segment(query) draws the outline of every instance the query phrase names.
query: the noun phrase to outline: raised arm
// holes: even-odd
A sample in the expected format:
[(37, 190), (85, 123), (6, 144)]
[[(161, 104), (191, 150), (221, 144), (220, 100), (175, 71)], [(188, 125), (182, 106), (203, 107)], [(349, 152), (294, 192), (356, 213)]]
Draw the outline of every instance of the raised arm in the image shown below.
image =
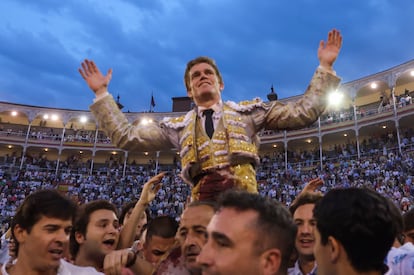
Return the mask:
[(110, 139), (113, 145), (124, 150), (157, 151), (178, 147), (179, 136), (179, 131), (170, 127), (161, 127), (159, 121), (146, 125), (140, 124), (141, 115), (133, 122), (129, 121), (130, 117), (124, 114), (111, 94), (108, 93), (108, 86), (112, 77), (112, 69), (109, 69), (106, 75), (103, 75), (96, 65), (94, 61), (85, 59), (78, 70), (80, 74), (92, 91), (96, 94), (96, 98), (90, 106), (91, 112), (100, 128)]
[(122, 228), (120, 234), (120, 238), (118, 246), (118, 249), (129, 248), (131, 247), (134, 241), (135, 231), (138, 225), (139, 219), (144, 212), (146, 208), (149, 204), (155, 197), (157, 193), (161, 187), (161, 181), (165, 174), (165, 172), (162, 172), (157, 175), (153, 177), (147, 182), (144, 185), (140, 197), (133, 210), (130, 217), (126, 223)]
[(262, 105), (263, 109), (257, 108), (257, 112), (253, 113), (253, 119), (255, 126), (255, 131), (257, 132), (264, 128), (274, 130), (289, 130), (298, 129), (309, 126), (316, 121), (321, 114), (325, 111), (327, 104), (327, 95), (330, 91), (334, 91), (339, 85), (340, 79), (333, 70), (332, 66), (338, 56), (342, 43), (342, 36), (338, 30), (333, 29), (329, 32), (327, 41), (320, 41), (319, 47), (317, 52), (320, 65), (315, 72), (303, 96), (295, 101), (281, 102), (283, 101), (273, 101)]
[(335, 29), (333, 29), (328, 33), (328, 37), (326, 42), (323, 40), (321, 40), (319, 45), (318, 52), (318, 58), (320, 62), (320, 66), (325, 69), (331, 71), (333, 71), (332, 67), (340, 51), (342, 44), (342, 37), (339, 31)]
[(107, 88), (112, 77), (112, 69), (108, 69), (107, 75), (103, 75), (100, 71), (99, 69), (94, 62), (95, 61), (85, 59), (81, 64), (81, 68), (79, 68), (79, 72), (84, 80), (85, 80), (91, 90), (98, 96), (107, 92)]

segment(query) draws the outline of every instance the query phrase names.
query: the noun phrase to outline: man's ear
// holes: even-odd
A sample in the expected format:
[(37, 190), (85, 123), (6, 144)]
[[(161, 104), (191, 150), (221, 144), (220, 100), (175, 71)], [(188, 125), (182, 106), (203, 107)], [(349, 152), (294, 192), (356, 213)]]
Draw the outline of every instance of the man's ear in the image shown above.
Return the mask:
[(187, 90), (187, 95), (191, 100), (193, 96), (191, 90)]
[(264, 253), (262, 253), (260, 260), (260, 265), (261, 271), (257, 272), (260, 274), (269, 275), (278, 273), (279, 270), (281, 265), (282, 257), (280, 250), (275, 248), (274, 248), (266, 250)]
[(135, 246), (135, 249), (138, 251), (140, 251), (144, 249), (144, 246), (142, 242), (140, 241), (138, 241)]
[(330, 248), (330, 261), (334, 263), (338, 261), (341, 254), (342, 245), (341, 244), (338, 240), (331, 236), (329, 236), (328, 239), (328, 244)]
[(18, 224), (13, 228), (13, 232), (16, 239), (19, 244), (24, 242), (28, 234), (27, 230), (23, 228)]
[(75, 239), (78, 244), (82, 244), (84, 243), (86, 239), (85, 236), (81, 233), (77, 231), (76, 233), (75, 231)]

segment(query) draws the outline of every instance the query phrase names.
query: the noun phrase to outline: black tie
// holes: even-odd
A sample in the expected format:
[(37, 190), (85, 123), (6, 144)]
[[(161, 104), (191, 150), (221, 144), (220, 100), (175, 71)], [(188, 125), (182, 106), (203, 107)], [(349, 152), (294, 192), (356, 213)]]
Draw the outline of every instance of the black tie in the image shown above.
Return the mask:
[(211, 109), (207, 109), (203, 111), (203, 115), (205, 116), (205, 130), (207, 134), (210, 138), (211, 139), (213, 135), (214, 131), (214, 126), (213, 122), (212, 115), (214, 111)]

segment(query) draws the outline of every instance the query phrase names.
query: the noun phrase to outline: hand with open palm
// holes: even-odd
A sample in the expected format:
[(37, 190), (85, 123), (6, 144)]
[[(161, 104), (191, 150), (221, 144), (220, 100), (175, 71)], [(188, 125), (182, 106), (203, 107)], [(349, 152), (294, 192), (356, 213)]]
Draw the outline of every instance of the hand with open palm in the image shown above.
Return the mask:
[(342, 37), (339, 31), (335, 29), (333, 29), (328, 33), (328, 37), (327, 41), (321, 40), (319, 45), (318, 52), (318, 58), (320, 62), (321, 67), (326, 68), (324, 69), (332, 70), (333, 63), (334, 63), (340, 51), (342, 44)]
[(106, 92), (107, 92), (107, 88), (112, 77), (112, 69), (108, 69), (107, 75), (103, 75), (100, 71), (99, 69), (94, 62), (95, 61), (85, 59), (81, 64), (82, 68), (79, 68), (79, 72), (84, 80), (85, 80), (91, 90), (98, 96)]

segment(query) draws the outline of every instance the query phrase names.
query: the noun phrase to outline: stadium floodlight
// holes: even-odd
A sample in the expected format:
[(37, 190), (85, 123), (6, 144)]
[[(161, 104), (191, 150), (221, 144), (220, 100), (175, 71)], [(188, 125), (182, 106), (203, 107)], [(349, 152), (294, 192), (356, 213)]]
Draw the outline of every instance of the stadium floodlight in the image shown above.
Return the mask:
[(17, 114), (17, 111), (12, 111), (11, 114), (13, 116), (17, 116), (18, 112)]
[(414, 71), (413, 69), (410, 73), (411, 76), (414, 76)]
[(328, 105), (333, 106), (338, 106), (342, 103), (344, 95), (343, 93), (339, 92), (337, 90), (333, 92), (331, 92), (328, 96)]
[(51, 115), (51, 120), (53, 121), (57, 121), (58, 119), (58, 115), (54, 114)]
[(374, 82), (373, 83), (372, 82), (370, 86), (372, 89), (376, 89), (378, 86), (378, 84)]
[(48, 118), (49, 120), (49, 115), (48, 114), (44, 114), (43, 117), (43, 119), (47, 120)]
[(149, 118), (143, 118), (141, 121), (141, 122), (143, 125), (147, 125), (153, 122), (153, 120)]
[(79, 120), (81, 123), (86, 123), (88, 120), (89, 119), (85, 116), (81, 116)]

